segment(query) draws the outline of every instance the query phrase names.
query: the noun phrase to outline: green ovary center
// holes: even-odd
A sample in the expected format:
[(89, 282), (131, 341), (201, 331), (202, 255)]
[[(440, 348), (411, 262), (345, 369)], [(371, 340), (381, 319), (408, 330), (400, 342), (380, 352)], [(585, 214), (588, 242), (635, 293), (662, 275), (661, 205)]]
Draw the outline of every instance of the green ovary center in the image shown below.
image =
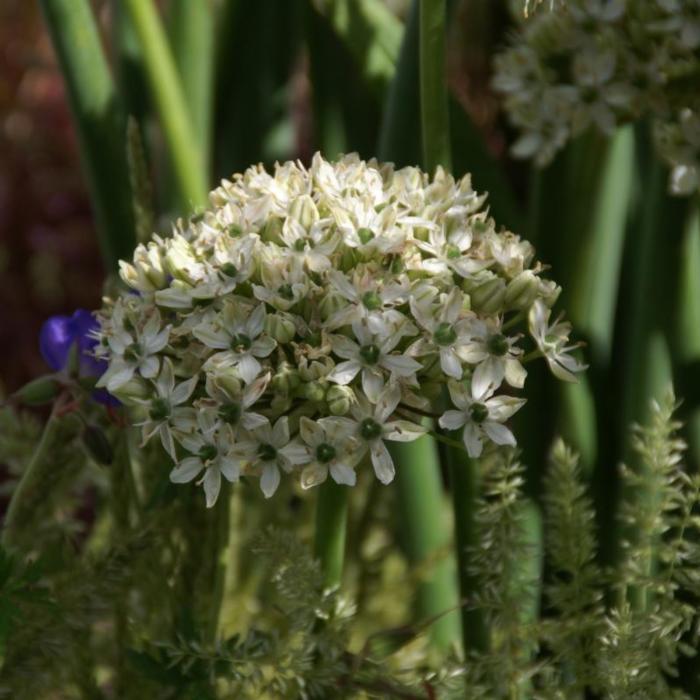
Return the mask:
[(335, 447), (327, 443), (322, 443), (317, 446), (316, 451), (316, 457), (320, 463), (327, 463), (334, 459), (337, 453)]
[(235, 334), (232, 338), (230, 347), (232, 351), (239, 352), (244, 352), (248, 351), (252, 347), (252, 342), (248, 335), (242, 334)]
[(237, 268), (232, 263), (228, 262), (223, 265), (221, 269), (224, 274), (229, 277), (235, 277), (238, 273)]
[(373, 232), (368, 228), (365, 227), (358, 229), (357, 233), (358, 237), (363, 245), (365, 245), (371, 241), (375, 237)]
[(232, 403), (221, 406), (218, 413), (219, 417), (225, 422), (229, 424), (235, 424), (239, 421), (242, 412), (239, 404)]
[(370, 310), (370, 311), (379, 309), (383, 305), (380, 296), (376, 292), (372, 291), (367, 291), (362, 296), (362, 303), (366, 309)]
[(509, 349), (509, 344), (505, 336), (501, 334), (492, 334), (487, 341), (487, 348), (492, 355), (499, 356), (505, 355)]
[(294, 296), (293, 290), (291, 284), (282, 284), (278, 289), (278, 293), (280, 297), (288, 301), (293, 300)]
[(258, 455), (261, 461), (271, 461), (277, 458), (277, 451), (275, 447), (268, 443), (269, 444), (261, 444), (258, 449)]
[(360, 425), (360, 435), (366, 440), (372, 440), (378, 438), (382, 433), (381, 425), (371, 418), (365, 418)]
[(475, 402), (470, 406), (469, 410), (471, 418), (473, 422), (479, 424), (484, 422), (488, 417), (489, 412), (487, 407), (483, 403)]
[(379, 359), (380, 355), (380, 348), (373, 344), (363, 346), (360, 350), (360, 355), (367, 365), (373, 365), (377, 363)]
[(134, 342), (128, 346), (124, 351), (124, 358), (129, 361), (135, 362), (139, 360), (142, 354), (142, 350), (141, 346), (138, 342)]
[(441, 346), (448, 346), (455, 342), (457, 338), (457, 334), (452, 325), (446, 322), (441, 322), (434, 331), (433, 338), (436, 343)]
[(216, 458), (218, 452), (217, 448), (213, 445), (205, 445), (200, 448), (198, 455), (203, 461), (210, 461)]
[(150, 418), (155, 421), (162, 421), (169, 417), (170, 413), (170, 405), (164, 398), (158, 398), (152, 401), (149, 413)]
[(446, 257), (453, 260), (461, 257), (462, 254), (459, 248), (453, 244), (448, 244), (446, 247)]

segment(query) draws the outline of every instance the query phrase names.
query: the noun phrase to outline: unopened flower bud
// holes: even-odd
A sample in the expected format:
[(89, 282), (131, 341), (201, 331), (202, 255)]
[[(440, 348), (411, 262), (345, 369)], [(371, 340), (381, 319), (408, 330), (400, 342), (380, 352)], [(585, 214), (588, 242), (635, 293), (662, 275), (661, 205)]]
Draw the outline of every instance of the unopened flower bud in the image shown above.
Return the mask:
[(266, 242), (273, 242), (279, 245), (283, 243), (281, 236), (283, 225), (283, 221), (278, 217), (270, 217), (260, 231), (260, 238)]
[(275, 393), (285, 396), (290, 394), (300, 385), (301, 381), (298, 370), (288, 363), (284, 362), (280, 366), (277, 372), (273, 377), (271, 381), (271, 386)]
[(313, 224), (319, 220), (319, 212), (312, 198), (308, 195), (301, 195), (295, 199), (291, 204), (289, 212), (291, 216), (297, 220), (306, 230), (310, 229)]
[(26, 384), (13, 394), (13, 398), (25, 405), (36, 406), (49, 403), (58, 396), (61, 389), (61, 384), (51, 375), (46, 375), (37, 378)]
[(283, 313), (268, 314), (265, 320), (265, 329), (266, 333), (279, 343), (284, 344), (289, 343), (294, 337), (296, 333), (296, 328), (291, 316)]
[(506, 286), (503, 279), (487, 271), (485, 271), (476, 276), (475, 280), (465, 281), (465, 291), (467, 291), (470, 297), (472, 309), (477, 312), (487, 314), (492, 314), (500, 312), (503, 308), (506, 292)]
[[(222, 370), (215, 374), (209, 374), (206, 381), (209, 394), (215, 394), (217, 389), (232, 397), (236, 397), (240, 395), (243, 389), (243, 382), (234, 370), (231, 369), (227, 370)], [(210, 384), (213, 385), (210, 390)]]
[(345, 298), (338, 294), (332, 292), (325, 295), (321, 301), (318, 307), (322, 320), (325, 321), (338, 311), (346, 307), (349, 304)]
[(138, 377), (133, 377), (132, 379), (112, 392), (118, 399), (124, 403), (129, 404), (139, 400), (143, 400), (151, 395), (152, 390), (144, 380)]
[(354, 400), (354, 392), (349, 386), (333, 385), (328, 390), (325, 397), (328, 405), (329, 410), (332, 415), (341, 416), (348, 413)]
[(538, 295), (540, 287), (538, 277), (530, 270), (524, 270), (508, 283), (505, 296), (505, 304), (508, 309), (513, 309), (524, 310), (530, 307)]
[(292, 404), (292, 398), (289, 396), (285, 396), (280, 394), (276, 394), (272, 399), (270, 405), (271, 410), (276, 414), (285, 413), (289, 410)]
[(325, 384), (318, 381), (313, 381), (305, 384), (303, 389), (305, 398), (310, 401), (318, 403), (324, 400), (326, 392)]

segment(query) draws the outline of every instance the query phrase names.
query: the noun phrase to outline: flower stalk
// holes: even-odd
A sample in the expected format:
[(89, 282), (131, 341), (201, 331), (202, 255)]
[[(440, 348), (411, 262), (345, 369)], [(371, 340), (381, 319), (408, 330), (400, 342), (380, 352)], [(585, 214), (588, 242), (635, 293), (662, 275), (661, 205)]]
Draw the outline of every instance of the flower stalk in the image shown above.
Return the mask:
[(348, 501), (349, 486), (338, 484), (330, 477), (321, 486), (318, 491), (316, 510), (314, 551), (315, 557), (319, 560), (326, 587), (332, 589), (339, 587), (342, 579), (347, 527)]

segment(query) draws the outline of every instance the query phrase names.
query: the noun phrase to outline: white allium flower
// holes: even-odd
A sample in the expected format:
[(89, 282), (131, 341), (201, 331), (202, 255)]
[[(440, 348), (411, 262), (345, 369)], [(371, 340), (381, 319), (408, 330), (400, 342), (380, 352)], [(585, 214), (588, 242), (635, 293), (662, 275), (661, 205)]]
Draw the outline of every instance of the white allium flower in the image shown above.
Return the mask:
[[(330, 477), (338, 483), (355, 484), (357, 469), (371, 469), (383, 484), (392, 480), (395, 469), (384, 442), (417, 440), (427, 429), (404, 416), (442, 414), (441, 426), (464, 425), (471, 453), (485, 443), (512, 444), (513, 437), (503, 423), (523, 400), (499, 394), (502, 382), (521, 390), (527, 377), (522, 363), (544, 353), (554, 372), (567, 377), (584, 367), (566, 359), (568, 326), (559, 322), (550, 328), (546, 320), (559, 288), (543, 278), (532, 247), (513, 233), (499, 229), (484, 207), (485, 196), (474, 191), (469, 176), (456, 180), (439, 167), (432, 179), (415, 167), (398, 170), (350, 154), (332, 165), (317, 154), (308, 169), (296, 161), (277, 165), (272, 173), (257, 165), (223, 183), (211, 195), (211, 207), (190, 221), (177, 221), (170, 237), (158, 237), (136, 249), (133, 261), (121, 265), (121, 276), (128, 289), (104, 305), (95, 353), (110, 363), (101, 383), (132, 408), (144, 440), (159, 439), (175, 463), (170, 479), (180, 484), (200, 478), (209, 507), (215, 503), (223, 477), (235, 482), (241, 473), (258, 478), (265, 497), (271, 497), (285, 474), (309, 488)], [(472, 391), (442, 391), (449, 378), (469, 383)], [(527, 312), (536, 319), (530, 340), (523, 327)]]
[(565, 381), (577, 381), (576, 374), (587, 368), (569, 353), (580, 346), (576, 344), (568, 345), (571, 325), (558, 319), (550, 325), (549, 320), (552, 311), (541, 301), (537, 300), (530, 309), (529, 316), (529, 325), (531, 334), (541, 352), (544, 356), (552, 372), (556, 377)]
[(481, 455), (484, 441), (491, 441), (498, 445), (516, 446), (515, 436), (503, 423), (524, 405), (526, 400), (508, 396), (493, 396), (494, 388), (490, 385), (481, 393), (475, 392), (473, 385), (469, 392), (462, 383), (451, 381), (448, 386), (451, 399), (458, 410), (448, 410), (439, 419), (440, 426), (449, 430), (463, 428), (462, 437), (469, 456), (475, 459)]

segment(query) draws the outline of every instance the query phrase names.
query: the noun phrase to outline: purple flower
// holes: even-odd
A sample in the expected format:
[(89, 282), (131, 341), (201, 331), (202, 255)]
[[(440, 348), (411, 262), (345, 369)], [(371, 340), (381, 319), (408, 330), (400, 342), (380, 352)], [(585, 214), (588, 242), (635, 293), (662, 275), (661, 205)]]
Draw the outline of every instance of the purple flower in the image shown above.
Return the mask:
[[(99, 328), (99, 323), (92, 313), (83, 309), (77, 309), (72, 316), (55, 315), (49, 318), (43, 325), (40, 332), (39, 343), (41, 354), (49, 366), (56, 372), (66, 369), (72, 346), (77, 343), (78, 355), (78, 374), (82, 377), (100, 377), (108, 367), (106, 360), (97, 358), (92, 354), (98, 341), (90, 333)], [(119, 401), (104, 390), (100, 389), (93, 392), (93, 398), (102, 403), (114, 406), (119, 405)]]

